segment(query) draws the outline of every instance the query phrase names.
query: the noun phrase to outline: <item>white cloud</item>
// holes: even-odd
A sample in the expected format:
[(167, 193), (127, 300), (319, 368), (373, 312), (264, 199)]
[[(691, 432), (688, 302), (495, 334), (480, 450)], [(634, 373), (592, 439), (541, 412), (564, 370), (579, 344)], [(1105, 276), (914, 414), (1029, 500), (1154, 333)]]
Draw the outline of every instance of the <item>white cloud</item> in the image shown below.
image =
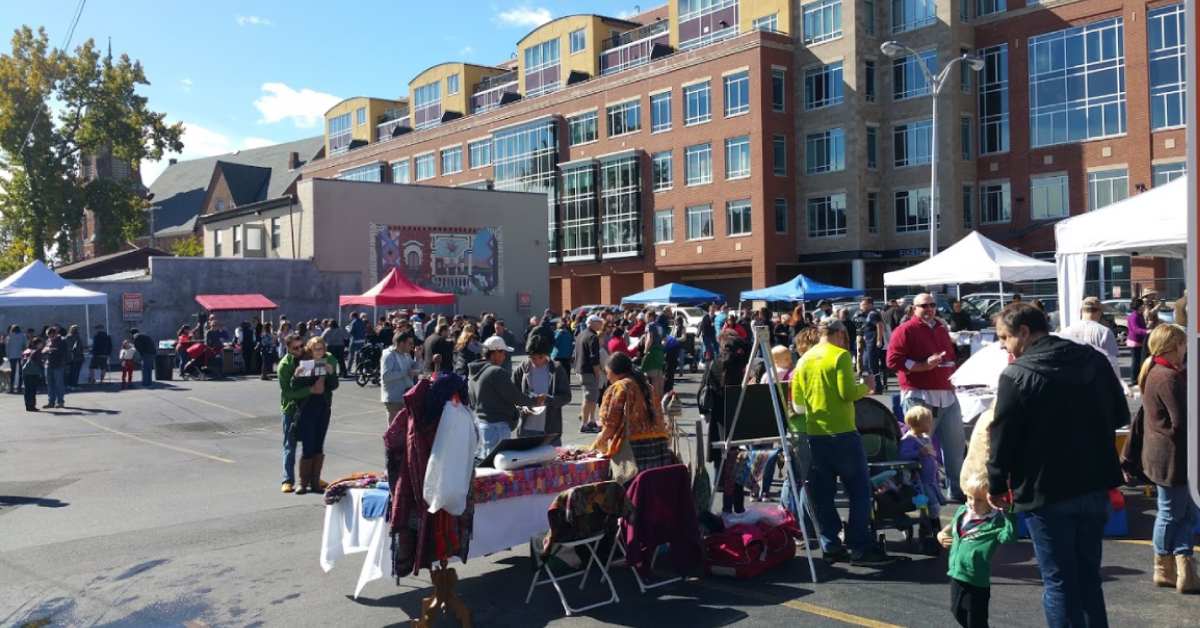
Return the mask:
[(639, 12), (635, 10), (631, 9), (626, 9), (618, 12), (616, 16), (620, 19), (628, 19), (639, 14)]
[(539, 7), (535, 8), (527, 6), (523, 6), (499, 12), (496, 16), (496, 21), (503, 26), (534, 28), (552, 20), (552, 14), (548, 9)]
[(289, 119), (298, 128), (310, 128), (319, 126), (324, 114), (329, 108), (342, 100), (334, 95), (305, 88), (297, 90), (283, 83), (273, 82), (261, 85), (262, 96), (253, 102), (260, 113), (260, 123), (273, 124)]
[(182, 90), (186, 93), (190, 93), (193, 85), (193, 81), (189, 78), (185, 77), (179, 81)]
[(272, 22), (268, 18), (252, 15), (244, 16), (239, 14), (235, 19), (236, 23), (241, 27), (252, 26), (272, 26)]
[(183, 153), (164, 155), (163, 160), (142, 162), (140, 170), (144, 184), (148, 186), (168, 167), (170, 158), (181, 160), (193, 159), (229, 153), (239, 150), (258, 148), (278, 143), (277, 141), (255, 136), (244, 137), (239, 140), (199, 124), (185, 122), (182, 140), (184, 147)]
[(469, 45), (462, 47), (458, 52), (460, 57), (471, 57), (474, 53), (474, 48)]

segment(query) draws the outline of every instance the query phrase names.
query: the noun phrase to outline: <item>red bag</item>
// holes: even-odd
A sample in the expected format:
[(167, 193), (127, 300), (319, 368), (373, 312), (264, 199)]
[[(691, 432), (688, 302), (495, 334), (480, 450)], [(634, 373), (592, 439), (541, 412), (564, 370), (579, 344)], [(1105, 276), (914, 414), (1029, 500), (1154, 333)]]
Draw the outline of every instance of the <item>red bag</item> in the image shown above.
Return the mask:
[(196, 342), (188, 346), (185, 351), (189, 359), (200, 359), (205, 357), (207, 348), (203, 343)]
[(796, 553), (795, 536), (796, 530), (790, 514), (786, 523), (770, 523), (763, 521), (752, 524), (738, 524), (705, 538), (706, 562), (706, 572), (712, 575), (730, 576), (741, 579), (753, 578), (795, 557)]

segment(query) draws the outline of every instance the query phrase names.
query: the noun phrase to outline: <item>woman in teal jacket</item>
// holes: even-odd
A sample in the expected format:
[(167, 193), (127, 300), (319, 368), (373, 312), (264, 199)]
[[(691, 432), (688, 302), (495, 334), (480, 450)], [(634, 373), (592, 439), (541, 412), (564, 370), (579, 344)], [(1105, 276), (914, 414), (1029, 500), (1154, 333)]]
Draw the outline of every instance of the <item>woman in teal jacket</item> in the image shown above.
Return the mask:
[(327, 485), (320, 478), (324, 460), (323, 446), (330, 422), (333, 391), (337, 389), (339, 381), (336, 357), (328, 353), (323, 337), (315, 336), (309, 339), (305, 347), (305, 360), (311, 359), (315, 364), (314, 368), (320, 371), (321, 375), (293, 376), (301, 386), (312, 385), (318, 376), (324, 379), (324, 391), (314, 392), (301, 402), (298, 430), (302, 448), (302, 455), (299, 467), (300, 482), (294, 493), (303, 494), (310, 492), (321, 493)]

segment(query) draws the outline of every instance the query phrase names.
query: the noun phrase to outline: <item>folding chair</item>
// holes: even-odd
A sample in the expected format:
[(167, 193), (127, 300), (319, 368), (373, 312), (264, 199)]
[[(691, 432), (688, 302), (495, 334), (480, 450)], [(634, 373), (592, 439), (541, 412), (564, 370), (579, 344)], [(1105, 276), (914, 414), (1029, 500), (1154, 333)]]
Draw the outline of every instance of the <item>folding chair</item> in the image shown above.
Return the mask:
[[(555, 588), (566, 615), (568, 616), (617, 602), (619, 598), (607, 568), (608, 564), (599, 558), (599, 546), (606, 536), (606, 531), (599, 534), (584, 539), (554, 543), (545, 558), (539, 553), (531, 539), (531, 555), (536, 567), (526, 598), (526, 605), (530, 602), (536, 586), (550, 584)], [(575, 578), (581, 578), (579, 589), (583, 589), (593, 564), (599, 570), (601, 579), (609, 587), (611, 598), (580, 607), (571, 606), (561, 585), (565, 581)], [(588, 557), (585, 567), (562, 575), (555, 574), (550, 565), (551, 559), (563, 550), (573, 550), (581, 547), (586, 549)]]
[[(613, 559), (618, 547), (622, 555), (616, 564), (629, 567), (635, 578), (641, 593), (644, 594), (649, 590), (682, 581), (682, 576), (661, 579), (648, 583), (641, 576), (638, 569), (627, 563), (627, 551), (622, 535), (619, 531), (616, 540), (611, 547), (608, 559), (608, 567), (614, 566)], [(668, 545), (664, 544), (656, 548), (650, 564), (650, 572), (654, 571), (656, 561), (661, 549)], [(624, 520), (622, 520), (622, 529), (624, 526)]]
[[(631, 503), (637, 504), (630, 516), (620, 518), (617, 535), (608, 557), (608, 565), (612, 567), (616, 551), (621, 550), (620, 562), (632, 570), (641, 593), (684, 580), (683, 576), (660, 578), (649, 582), (649, 577), (645, 578), (629, 560), (629, 550), (625, 540), (626, 530), (632, 521), (640, 519), (653, 522), (653, 510), (646, 507), (650, 500), (660, 501), (669, 496), (676, 501), (670, 518), (657, 517), (653, 525), (659, 529), (694, 528), (695, 555), (699, 561), (700, 551), (699, 530), (696, 518), (696, 510), (692, 497), (689, 474), (685, 465), (678, 464), (646, 470), (640, 473), (628, 487)], [(664, 547), (669, 547), (670, 543), (662, 543), (650, 550), (649, 571), (653, 573), (658, 555)]]

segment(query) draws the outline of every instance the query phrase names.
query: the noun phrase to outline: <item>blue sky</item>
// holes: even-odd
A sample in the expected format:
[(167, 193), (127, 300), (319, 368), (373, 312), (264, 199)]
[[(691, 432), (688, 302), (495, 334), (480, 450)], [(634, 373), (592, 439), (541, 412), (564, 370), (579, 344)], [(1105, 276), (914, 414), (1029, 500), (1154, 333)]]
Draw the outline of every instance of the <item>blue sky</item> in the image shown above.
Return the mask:
[[(507, 0), (409, 0), (362, 3), (283, 1), (88, 0), (74, 36), (72, 47), (90, 37), (102, 45), (111, 37), (114, 54), (124, 52), (143, 63), (151, 85), (143, 88), (152, 108), (186, 124), (184, 158), (198, 157), (321, 134), (321, 113), (340, 98), (359, 95), (394, 97), (406, 94), (409, 78), (437, 62), (457, 60), (487, 64), (505, 60), (513, 53), (515, 43), (535, 26), (554, 17), (576, 13), (597, 13), (619, 16), (665, 4), (665, 0), (545, 0), (530, 2)], [(72, 0), (3, 2), (0, 21), (5, 36), (4, 53), (9, 53), (7, 37), (20, 24), (45, 27), (53, 45), (60, 46), (76, 3)], [(166, 163), (143, 164), (143, 179), (149, 185)], [(462, 25), (451, 30), (450, 21)]]

